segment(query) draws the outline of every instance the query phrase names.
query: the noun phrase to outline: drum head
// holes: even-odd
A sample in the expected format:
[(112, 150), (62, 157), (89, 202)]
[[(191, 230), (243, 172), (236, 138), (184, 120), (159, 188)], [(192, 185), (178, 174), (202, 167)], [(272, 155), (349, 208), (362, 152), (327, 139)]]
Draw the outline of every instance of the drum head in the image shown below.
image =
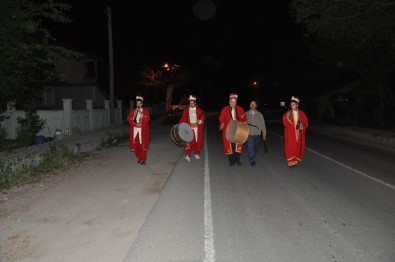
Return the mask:
[(244, 144), (248, 138), (249, 130), (247, 123), (235, 121), (236, 120), (231, 120), (231, 121), (227, 127), (226, 132), (226, 137), (228, 141), (239, 144)]
[(178, 125), (174, 126), (173, 126), (170, 132), (171, 138), (174, 143), (178, 146), (182, 147), (185, 143), (179, 136), (178, 133)]
[(193, 139), (193, 131), (191, 127), (186, 123), (181, 123), (178, 127), (178, 133), (180, 137), (183, 141), (187, 142), (187, 143), (192, 141)]
[(233, 141), (236, 134), (237, 129), (238, 121), (234, 120), (231, 120), (226, 129), (226, 139), (231, 142), (235, 142)]

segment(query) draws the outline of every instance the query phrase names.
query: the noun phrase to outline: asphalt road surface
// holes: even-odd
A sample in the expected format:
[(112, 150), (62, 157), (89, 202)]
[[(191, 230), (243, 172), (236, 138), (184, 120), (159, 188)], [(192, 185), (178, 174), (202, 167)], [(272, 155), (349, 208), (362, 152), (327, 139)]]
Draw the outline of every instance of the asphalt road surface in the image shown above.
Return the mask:
[(371, 262), (378, 261), (395, 262), (395, 156), (392, 152), (312, 132), (307, 134), (307, 149), (304, 161), (296, 168), (291, 169), (287, 166), (283, 152), (282, 127), (278, 124), (268, 122), (268, 153), (264, 154), (262, 143), (257, 159), (257, 166), (249, 167), (245, 149), (242, 158), (242, 166), (228, 166), (227, 159), (223, 152), (217, 119), (213, 118), (208, 122), (205, 149), (201, 160), (192, 159), (190, 163), (184, 162), (181, 158), (163, 189), (159, 198), (124, 261), (221, 261), (316, 262), (321, 261), (336, 262), (346, 261)]

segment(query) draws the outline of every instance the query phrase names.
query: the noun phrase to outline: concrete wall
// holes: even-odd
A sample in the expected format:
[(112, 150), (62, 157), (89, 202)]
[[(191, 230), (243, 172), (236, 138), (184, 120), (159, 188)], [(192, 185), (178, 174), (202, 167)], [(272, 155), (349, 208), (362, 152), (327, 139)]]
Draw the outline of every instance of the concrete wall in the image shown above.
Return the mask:
[(91, 99), (93, 100), (93, 107), (95, 108), (104, 107), (104, 101), (106, 98), (102, 92), (97, 86), (93, 85), (91, 86), (59, 86), (49, 87), (49, 90), (43, 94), (43, 106), (47, 106), (57, 108), (62, 108), (63, 103), (62, 100), (64, 98), (69, 98), (73, 99), (73, 109), (85, 109), (86, 100)]
[[(46, 137), (54, 137), (55, 129), (61, 129), (62, 133), (70, 136), (78, 134), (73, 134), (73, 129), (76, 128), (82, 133), (95, 130), (100, 130), (110, 126), (110, 117), (109, 100), (104, 100), (104, 108), (96, 109), (93, 108), (93, 100), (89, 99), (85, 101), (85, 109), (80, 109), (78, 110), (73, 108), (73, 99), (62, 99), (63, 106), (63, 110), (38, 110), (37, 113), (40, 117), (40, 119), (45, 120), (44, 128), (36, 135), (42, 135)], [(15, 105), (9, 106), (4, 114), (8, 118), (1, 122), (0, 121), (0, 126), (6, 130), (7, 134), (7, 139), (16, 139), (17, 135), (18, 121), (17, 122), (18, 117), (25, 117), (25, 112), (20, 110), (15, 110)], [(114, 125), (121, 125), (124, 121), (125, 116), (123, 114), (122, 105), (122, 101), (118, 100), (116, 104), (117, 108), (114, 109)]]

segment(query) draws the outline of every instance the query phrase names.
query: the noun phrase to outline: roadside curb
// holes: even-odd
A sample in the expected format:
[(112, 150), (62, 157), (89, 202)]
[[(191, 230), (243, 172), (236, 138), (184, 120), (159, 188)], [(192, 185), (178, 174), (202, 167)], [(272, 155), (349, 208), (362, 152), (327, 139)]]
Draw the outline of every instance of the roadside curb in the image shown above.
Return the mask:
[(394, 132), (379, 130), (365, 128), (345, 126), (333, 126), (329, 125), (323, 126), (312, 125), (308, 128), (313, 132), (317, 132), (326, 134), (330, 134), (347, 138), (354, 139), (372, 144), (377, 144), (385, 146), (395, 150), (395, 134)]
[[(391, 150), (395, 150), (395, 132), (373, 129), (359, 127), (347, 126), (324, 125), (310, 124), (307, 132), (314, 132), (338, 137), (355, 141), (356, 142), (362, 142), (370, 145), (375, 146), (385, 147)], [(270, 123), (282, 124), (281, 121), (275, 120), (264, 121)]]
[(0, 161), (1, 165), (0, 172), (10, 171), (11, 172), (18, 171), (31, 166), (37, 166), (42, 161), (44, 154), (49, 153), (52, 145), (62, 145), (69, 149), (72, 154), (76, 155), (80, 153), (89, 153), (99, 148), (109, 140), (119, 137), (125, 136), (129, 134), (129, 126), (125, 125), (120, 126), (116, 126), (97, 131), (88, 132), (78, 136), (65, 137), (61, 140), (55, 140), (47, 143), (30, 146), (31, 147), (17, 149), (10, 152), (0, 152)]

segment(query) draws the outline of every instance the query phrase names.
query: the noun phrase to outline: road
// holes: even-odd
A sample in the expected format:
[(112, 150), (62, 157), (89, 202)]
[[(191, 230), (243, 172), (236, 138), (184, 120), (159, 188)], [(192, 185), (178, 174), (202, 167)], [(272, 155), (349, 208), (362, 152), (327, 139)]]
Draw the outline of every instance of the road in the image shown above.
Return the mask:
[(228, 166), (226, 156), (223, 155), (220, 134), (217, 130), (217, 119), (211, 119), (206, 129), (205, 157), (200, 160), (193, 159), (190, 163), (179, 160), (139, 233), (124, 261), (248, 261), (289, 262), (323, 261), (334, 262), (349, 261), (368, 262), (380, 261), (395, 262), (395, 153), (317, 133), (310, 132), (307, 136), (307, 149), (304, 161), (296, 168), (291, 169), (287, 166), (283, 153), (282, 127), (275, 123), (268, 123), (269, 132), (268, 137), (269, 153), (259, 152), (256, 167), (249, 167), (245, 152), (242, 157), (242, 166)]

